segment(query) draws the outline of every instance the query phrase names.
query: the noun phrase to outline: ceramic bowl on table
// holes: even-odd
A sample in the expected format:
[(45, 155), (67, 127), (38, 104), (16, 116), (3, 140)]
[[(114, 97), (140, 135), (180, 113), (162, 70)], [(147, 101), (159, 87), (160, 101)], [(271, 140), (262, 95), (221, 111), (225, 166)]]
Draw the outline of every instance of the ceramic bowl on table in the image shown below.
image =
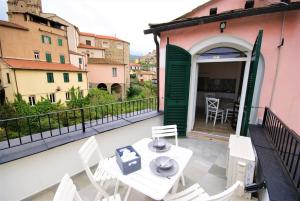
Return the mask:
[(165, 140), (163, 139), (154, 139), (148, 143), (148, 148), (152, 151), (158, 153), (162, 153), (167, 151), (170, 150), (171, 146), (172, 145)]
[(169, 169), (173, 166), (173, 163), (171, 158), (166, 156), (163, 156), (159, 157), (154, 160), (156, 165), (157, 165), (157, 167), (164, 170)]
[(162, 177), (170, 178), (170, 177), (175, 175), (178, 171), (179, 170), (179, 166), (177, 162), (173, 159), (166, 156), (161, 156), (152, 160), (149, 165), (152, 172), (156, 175)]

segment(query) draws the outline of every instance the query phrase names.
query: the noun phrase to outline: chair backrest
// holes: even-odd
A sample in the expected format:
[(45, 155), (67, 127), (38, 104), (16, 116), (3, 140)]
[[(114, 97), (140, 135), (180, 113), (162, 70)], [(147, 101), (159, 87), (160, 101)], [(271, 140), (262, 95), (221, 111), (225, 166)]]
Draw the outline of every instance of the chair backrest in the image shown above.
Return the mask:
[(217, 111), (219, 107), (219, 99), (214, 98), (206, 97), (206, 106), (207, 110), (213, 111)]
[(238, 181), (229, 188), (221, 193), (217, 194), (218, 195), (208, 196), (210, 197), (204, 200), (206, 201), (230, 201), (230, 200), (235, 193), (235, 192), (237, 189), (242, 183), (239, 181)]
[(90, 168), (89, 163), (91, 159), (94, 155), (97, 155), (99, 160), (99, 164), (98, 165), (102, 162), (100, 161), (105, 159), (104, 158), (100, 150), (97, 142), (94, 136), (92, 136), (84, 143), (78, 152), (83, 166), (87, 175), (89, 179), (93, 185), (102, 195), (107, 197), (108, 195), (106, 191), (98, 184), (93, 173)]
[(93, 155), (96, 154), (99, 158), (101, 160), (105, 159), (104, 158), (100, 150), (97, 142), (94, 136), (92, 136), (83, 144), (79, 151), (79, 154), (81, 158), (84, 163), (88, 163)]
[(53, 201), (82, 201), (82, 200), (79, 195), (79, 194), (76, 189), (76, 187), (73, 182), (69, 175), (67, 174), (65, 174), (60, 183), (54, 197)]
[(177, 129), (177, 125), (168, 125), (164, 126), (153, 126), (152, 129), (152, 136), (153, 138), (170, 137), (175, 137), (175, 145), (178, 146), (178, 140), (177, 135), (178, 137)]

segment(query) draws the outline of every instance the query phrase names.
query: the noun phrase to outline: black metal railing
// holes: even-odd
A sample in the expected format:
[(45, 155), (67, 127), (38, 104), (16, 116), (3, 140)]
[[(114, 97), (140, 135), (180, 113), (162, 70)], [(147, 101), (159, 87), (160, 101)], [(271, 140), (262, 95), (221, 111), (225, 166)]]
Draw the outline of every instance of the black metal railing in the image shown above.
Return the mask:
[(300, 182), (300, 170), (299, 166), (300, 154), (300, 137), (296, 132), (292, 130), (281, 120), (268, 108), (265, 108), (263, 123), (263, 126), (266, 130), (281, 160), (283, 166), (284, 166), (288, 173), (296, 188), (299, 190)]
[(157, 110), (157, 97), (152, 97), (150, 98), (118, 102), (102, 105), (79, 108), (59, 111), (43, 114), (0, 120), (0, 150), (2, 150), (30, 143), (61, 135), (78, 131), (85, 132), (87, 128), (90, 128), (98, 125), (102, 125), (111, 122), (132, 117)]

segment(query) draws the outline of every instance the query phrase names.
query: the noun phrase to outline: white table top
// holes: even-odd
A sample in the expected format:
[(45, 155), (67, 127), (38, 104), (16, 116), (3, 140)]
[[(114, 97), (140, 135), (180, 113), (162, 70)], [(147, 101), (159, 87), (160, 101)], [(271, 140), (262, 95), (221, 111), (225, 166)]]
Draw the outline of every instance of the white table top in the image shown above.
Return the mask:
[[(148, 144), (152, 140), (149, 138), (145, 138), (132, 145), (135, 150), (140, 154), (141, 158), (141, 169), (137, 171), (127, 175), (123, 175), (118, 165), (117, 165), (115, 157), (110, 158), (104, 162), (104, 169), (109, 173), (114, 176), (118, 179), (125, 184), (146, 195), (150, 197), (155, 200), (162, 200), (167, 194), (179, 178), (190, 159), (193, 154), (191, 150), (185, 148), (179, 147), (172, 145), (170, 150), (166, 152), (162, 153), (157, 153), (153, 152), (148, 148)], [(179, 170), (177, 174), (168, 179), (168, 178), (158, 176), (151, 172), (149, 165), (152, 160), (160, 156), (167, 156), (176, 160), (179, 165)]]

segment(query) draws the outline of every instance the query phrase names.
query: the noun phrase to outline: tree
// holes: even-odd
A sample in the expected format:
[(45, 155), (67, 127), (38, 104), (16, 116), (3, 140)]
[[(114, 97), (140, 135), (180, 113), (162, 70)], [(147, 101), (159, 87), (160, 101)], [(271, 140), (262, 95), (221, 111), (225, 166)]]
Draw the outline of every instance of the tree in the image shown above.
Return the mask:
[(90, 106), (91, 105), (99, 105), (106, 104), (114, 102), (116, 102), (116, 97), (111, 94), (106, 90), (102, 90), (97, 88), (91, 88), (86, 98), (86, 102), (88, 102)]

